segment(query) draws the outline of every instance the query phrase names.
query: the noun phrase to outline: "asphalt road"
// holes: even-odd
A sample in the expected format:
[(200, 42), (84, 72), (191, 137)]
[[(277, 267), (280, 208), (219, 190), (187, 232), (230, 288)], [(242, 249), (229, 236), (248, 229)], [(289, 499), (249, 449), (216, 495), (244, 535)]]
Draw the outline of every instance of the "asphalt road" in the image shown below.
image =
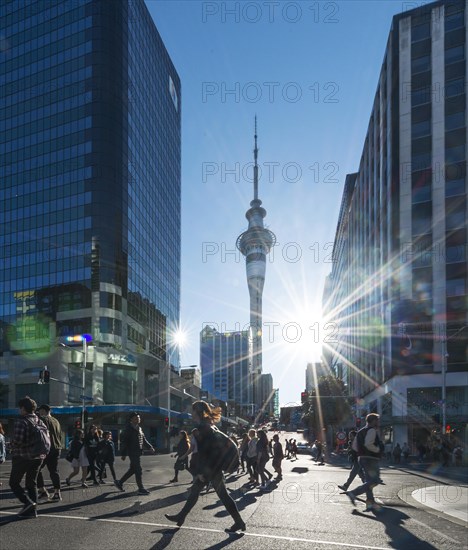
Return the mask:
[[(440, 486), (440, 498), (443, 502), (446, 487), (457, 486), (462, 482), (432, 477), (422, 473), (383, 467), (381, 475), (386, 484), (377, 486), (374, 494), (384, 506), (380, 514), (364, 513), (365, 504), (360, 501), (355, 509), (338, 488), (347, 478), (348, 468), (338, 462), (319, 466), (307, 455), (299, 455), (296, 461), (283, 461), (284, 480), (264, 493), (247, 485), (245, 474), (228, 483), (228, 488), (236, 502), (248, 529), (244, 534), (230, 535), (223, 531), (233, 523), (214, 492), (202, 496), (180, 530), (165, 519), (164, 513), (177, 514), (185, 501), (191, 475), (181, 471), (178, 484), (170, 484), (174, 459), (164, 456), (143, 456), (143, 474), (145, 486), (151, 491), (149, 496), (137, 497), (135, 484), (126, 483), (126, 493), (120, 493), (111, 483), (95, 488), (82, 489), (78, 481), (69, 488), (63, 488), (63, 502), (40, 504), (38, 519), (16, 519), (20, 506), (8, 488), (9, 461), (0, 468), (0, 478), (3, 483), (0, 493), (0, 550), (46, 549), (50, 550), (99, 549), (105, 550), (220, 549), (227, 547), (235, 549), (255, 549), (262, 548), (284, 550), (357, 548), (362, 549), (468, 549), (468, 531), (462, 523), (448, 519), (443, 513), (431, 511), (411, 500), (410, 495), (417, 488)], [(129, 463), (117, 458), (116, 467), (118, 476), (124, 472)], [(71, 468), (65, 460), (61, 460), (60, 468), (64, 478)]]

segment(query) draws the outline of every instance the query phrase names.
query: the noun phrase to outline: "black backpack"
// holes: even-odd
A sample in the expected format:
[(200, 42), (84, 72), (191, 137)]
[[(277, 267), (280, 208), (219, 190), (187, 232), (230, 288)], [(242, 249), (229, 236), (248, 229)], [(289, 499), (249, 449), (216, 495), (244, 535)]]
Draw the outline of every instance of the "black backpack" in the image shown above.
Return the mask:
[(35, 423), (29, 419), (27, 420), (31, 427), (31, 432), (30, 430), (31, 438), (31, 455), (34, 457), (38, 457), (42, 455), (47, 455), (51, 448), (51, 442), (49, 432), (47, 428), (43, 422), (39, 420)]
[(211, 426), (212, 433), (211, 442), (213, 455), (217, 457), (217, 465), (224, 473), (231, 474), (236, 472), (239, 466), (239, 453), (238, 448), (232, 440), (224, 433), (214, 426)]

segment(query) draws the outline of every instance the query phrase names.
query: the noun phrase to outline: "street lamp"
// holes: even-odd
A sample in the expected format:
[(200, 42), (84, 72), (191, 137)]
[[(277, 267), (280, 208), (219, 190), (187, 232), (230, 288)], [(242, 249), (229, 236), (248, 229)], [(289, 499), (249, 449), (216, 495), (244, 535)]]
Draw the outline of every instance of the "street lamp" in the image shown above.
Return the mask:
[[(87, 360), (87, 343), (92, 341), (92, 336), (88, 334), (68, 336), (64, 339), (70, 343), (77, 342), (81, 342), (83, 347), (82, 351), (83, 355), (82, 381), (82, 393), (81, 398), (82, 402), (81, 421), (82, 427), (84, 427), (85, 417), (85, 403), (86, 399), (85, 390), (85, 376)], [(67, 347), (63, 343), (62, 346)]]

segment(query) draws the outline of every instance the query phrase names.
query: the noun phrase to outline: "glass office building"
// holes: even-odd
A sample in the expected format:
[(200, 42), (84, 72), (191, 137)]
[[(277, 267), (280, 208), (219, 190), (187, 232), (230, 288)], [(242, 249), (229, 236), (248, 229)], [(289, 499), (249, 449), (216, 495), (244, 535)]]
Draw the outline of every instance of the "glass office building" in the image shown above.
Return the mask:
[(0, 9), (0, 28), (2, 72), (0, 76), (0, 248), (1, 260), (0, 283), (0, 379), (9, 391), (1, 406), (13, 407), (19, 397), (27, 393), (47, 402), (72, 406), (83, 389), (66, 389), (66, 384), (36, 385), (38, 370), (47, 364), (53, 377), (70, 382), (83, 360), (78, 352), (63, 347), (66, 336), (87, 333), (93, 337), (88, 350), (85, 392), (97, 405), (150, 403), (156, 407), (158, 398), (157, 375), (159, 365), (171, 359), (177, 365), (177, 353), (168, 354), (169, 333), (178, 326), (180, 285), (180, 205), (181, 103), (179, 78), (143, 0), (15, 0), (2, 2)]
[(328, 320), (337, 323), (339, 337), (327, 353), (328, 365), (347, 383), (350, 395), (359, 399), (355, 409), (357, 418), (375, 410), (381, 414), (381, 425), (388, 441), (407, 442), (415, 449), (419, 443), (434, 445), (430, 435), (453, 430), (453, 441), (468, 447), (468, 353), (467, 184), (466, 175), (467, 113), (466, 109), (467, 41), (467, 2), (440, 0), (394, 16), (358, 170), (346, 178), (333, 252), (334, 262), (326, 290), (327, 297), (325, 311)]

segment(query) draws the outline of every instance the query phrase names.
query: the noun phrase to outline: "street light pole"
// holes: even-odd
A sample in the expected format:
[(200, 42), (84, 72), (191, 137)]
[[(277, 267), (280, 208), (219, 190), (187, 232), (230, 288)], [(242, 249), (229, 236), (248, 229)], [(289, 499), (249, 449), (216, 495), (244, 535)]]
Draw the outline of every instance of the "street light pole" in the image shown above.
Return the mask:
[(82, 381), (82, 404), (81, 419), (81, 423), (82, 429), (84, 429), (85, 409), (85, 379), (87, 360), (87, 342), (86, 338), (82, 336), (83, 354), (83, 358)]

